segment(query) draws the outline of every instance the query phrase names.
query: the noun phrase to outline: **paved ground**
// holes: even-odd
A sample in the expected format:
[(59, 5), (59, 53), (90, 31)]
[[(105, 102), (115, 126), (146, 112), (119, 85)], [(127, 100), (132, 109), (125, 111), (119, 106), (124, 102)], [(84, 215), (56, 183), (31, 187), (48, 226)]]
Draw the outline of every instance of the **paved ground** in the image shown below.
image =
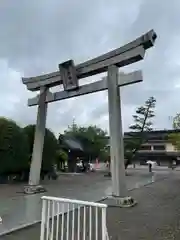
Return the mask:
[[(153, 239), (157, 240), (166, 239), (180, 239), (180, 225), (179, 227), (180, 215), (179, 217), (180, 209), (179, 205), (180, 199), (180, 193), (179, 191), (180, 177), (177, 171), (168, 175), (164, 173), (158, 173), (157, 179), (161, 180), (147, 186), (131, 191), (131, 195), (136, 199), (137, 199), (139, 204), (135, 207), (130, 209), (108, 208), (107, 217), (108, 230), (109, 234), (114, 240), (147, 239)], [(39, 232), (40, 226), (38, 224), (31, 227), (13, 233), (5, 236), (1, 236), (0, 240), (1, 239), (8, 240), (39, 239)], [(132, 172), (128, 174), (133, 176), (137, 175)]]
[[(97, 183), (106, 182), (110, 182), (110, 178), (104, 178), (104, 173), (99, 172), (97, 173), (93, 173), (82, 175), (84, 174), (71, 175), (67, 174), (67, 175), (64, 174), (60, 175), (58, 180), (42, 181), (41, 184), (47, 189), (48, 195), (49, 193), (56, 194), (63, 194), (61, 193), (65, 190), (63, 189), (69, 189), (74, 188), (80, 185), (82, 187), (86, 187)], [(128, 188), (130, 188), (134, 187), (134, 184), (146, 180), (149, 176), (148, 172), (148, 168), (145, 166), (138, 166), (135, 169), (130, 166), (130, 169), (127, 170), (127, 180)], [(20, 196), (24, 196), (23, 192), (24, 184), (25, 183), (21, 183), (17, 184), (0, 184), (0, 200), (4, 199), (17, 197)], [(164, 172), (168, 171), (168, 169), (162, 167), (160, 170)], [(157, 172), (159, 169), (156, 169)], [(83, 182), (82, 180), (83, 177)]]
[(177, 172), (170, 175), (168, 179), (154, 183), (144, 187), (131, 191), (131, 195), (138, 200), (138, 204), (136, 207), (129, 209), (125, 209), (109, 208), (108, 211), (107, 220), (109, 235), (115, 240), (120, 240), (118, 239), (127, 240), (169, 240), (180, 240), (180, 192), (179, 188), (180, 184), (180, 174)]
[[(141, 240), (145, 239), (148, 240), (152, 239), (155, 240), (176, 239), (180, 239), (180, 209), (179, 205), (180, 201), (180, 193), (179, 189), (180, 181), (180, 176), (177, 172), (173, 172), (168, 175), (164, 173), (165, 174), (158, 175), (157, 179), (161, 180), (154, 183), (138, 189), (131, 191), (131, 195), (138, 201), (138, 205), (136, 207), (129, 209), (112, 208), (108, 208), (107, 217), (107, 223), (109, 235), (115, 240), (131, 240), (129, 239), (137, 240)], [(40, 225), (38, 224), (31, 227), (13, 233), (2, 237), (0, 239), (5, 240), (21, 240), (25, 239), (28, 240), (32, 239), (34, 240), (39, 239), (39, 233)], [(134, 175), (134, 173), (130, 173), (130, 175)]]
[[(11, 230), (19, 227), (23, 227), (28, 224), (31, 224), (35, 222), (40, 221), (41, 217), (41, 196), (45, 195), (70, 198), (91, 201), (97, 201), (110, 194), (111, 194), (111, 179), (106, 177), (101, 173), (93, 173), (86, 175), (75, 175), (77, 176), (61, 175), (58, 181), (45, 181), (44, 184), (48, 191), (47, 193), (31, 195), (27, 196), (22, 194), (22, 185), (15, 186), (8, 186), (4, 187), (4, 191), (0, 189), (0, 215), (3, 220), (3, 224), (0, 225), (0, 235)], [(154, 180), (155, 178), (146, 171), (142, 170), (138, 171), (130, 170), (129, 169), (127, 179), (127, 185), (128, 189), (136, 188)], [(162, 174), (158, 174), (157, 178), (165, 176), (164, 175), (163, 171)], [(16, 191), (20, 191), (17, 196)], [(14, 189), (14, 192), (10, 190)]]

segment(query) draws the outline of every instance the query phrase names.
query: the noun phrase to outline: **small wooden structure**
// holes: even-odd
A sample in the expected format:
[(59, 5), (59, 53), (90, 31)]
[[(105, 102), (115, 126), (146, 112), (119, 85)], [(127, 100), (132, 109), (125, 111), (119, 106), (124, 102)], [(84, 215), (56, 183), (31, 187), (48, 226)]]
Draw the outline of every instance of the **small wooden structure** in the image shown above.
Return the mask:
[(76, 167), (77, 159), (80, 158), (84, 158), (85, 153), (81, 143), (76, 139), (74, 138), (62, 135), (61, 134), (60, 140), (59, 138), (61, 148), (66, 152), (67, 152), (68, 156), (68, 171), (70, 172), (74, 172), (76, 171)]

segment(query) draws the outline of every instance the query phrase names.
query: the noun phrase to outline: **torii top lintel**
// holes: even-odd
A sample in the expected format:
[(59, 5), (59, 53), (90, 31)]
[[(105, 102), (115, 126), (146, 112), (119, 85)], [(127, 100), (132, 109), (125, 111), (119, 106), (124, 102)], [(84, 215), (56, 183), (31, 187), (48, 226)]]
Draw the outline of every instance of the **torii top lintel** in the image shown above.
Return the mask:
[[(108, 66), (113, 64), (119, 67), (122, 67), (129, 64), (139, 61), (143, 59), (145, 54), (145, 51), (153, 46), (157, 36), (153, 29), (145, 34), (133, 41), (119, 48), (102, 55), (93, 59), (87, 61), (83, 63), (76, 65), (76, 72), (78, 79), (90, 76), (107, 71)], [(35, 91), (39, 90), (41, 86), (46, 86), (51, 87), (56, 86), (62, 83), (60, 72), (56, 71), (51, 73), (39, 76), (27, 78), (22, 78), (23, 84), (27, 85), (28, 90)]]

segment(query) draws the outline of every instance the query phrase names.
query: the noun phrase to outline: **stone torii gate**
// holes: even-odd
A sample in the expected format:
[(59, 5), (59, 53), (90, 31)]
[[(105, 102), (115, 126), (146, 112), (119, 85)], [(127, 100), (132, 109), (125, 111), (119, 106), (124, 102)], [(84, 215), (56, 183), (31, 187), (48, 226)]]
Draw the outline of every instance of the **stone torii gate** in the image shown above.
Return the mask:
[[(26, 85), (28, 90), (33, 91), (40, 91), (40, 94), (35, 97), (28, 100), (28, 106), (33, 106), (38, 105), (37, 121), (36, 126), (34, 143), (29, 180), (29, 185), (25, 187), (25, 193), (34, 193), (38, 191), (39, 187), (40, 175), (46, 122), (47, 108), (48, 103), (100, 91), (108, 89), (109, 120), (110, 134), (111, 156), (112, 189), (112, 195), (109, 199), (112, 204), (125, 205), (130, 205), (134, 204), (133, 199), (127, 198), (128, 194), (125, 181), (124, 153), (122, 125), (120, 95), (120, 87), (135, 83), (142, 82), (142, 71), (137, 71), (126, 74), (120, 73), (118, 72), (118, 68), (128, 65), (141, 60), (144, 58), (146, 50), (154, 45), (155, 40), (157, 36), (155, 32), (151, 30), (135, 40), (119, 48), (98, 57), (77, 65), (75, 67), (72, 59), (59, 65), (59, 71), (35, 77), (26, 78), (22, 78), (22, 82)], [(81, 86), (79, 86), (79, 79), (106, 72), (108, 76), (99, 81)], [(49, 88), (63, 84), (64, 90), (53, 93), (49, 91)]]

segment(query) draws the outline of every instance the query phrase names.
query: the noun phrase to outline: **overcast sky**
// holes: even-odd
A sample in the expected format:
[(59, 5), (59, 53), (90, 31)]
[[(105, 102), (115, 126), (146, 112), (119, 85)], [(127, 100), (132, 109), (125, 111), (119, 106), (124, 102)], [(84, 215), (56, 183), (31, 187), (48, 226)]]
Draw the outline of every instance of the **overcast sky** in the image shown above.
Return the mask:
[[(158, 38), (154, 47), (149, 50), (146, 55), (144, 61), (138, 64), (129, 66), (126, 71), (142, 68), (145, 82), (138, 84), (122, 88), (122, 105), (123, 125), (124, 131), (128, 130), (128, 126), (132, 123), (132, 116), (136, 107), (142, 104), (148, 97), (153, 96), (157, 99), (156, 117), (154, 123), (155, 128), (162, 129), (171, 127), (171, 117), (180, 111), (180, 47), (180, 29), (179, 24), (180, 14), (180, 1), (176, 0), (167, 1), (147, 0), (73, 0), (1, 0), (0, 5), (0, 77), (1, 81), (0, 90), (0, 115), (14, 119), (22, 126), (36, 122), (37, 107), (27, 108), (27, 99), (32, 95), (21, 82), (21, 76), (34, 76), (58, 70), (58, 64), (69, 59), (74, 59), (76, 64), (97, 56), (108, 51), (121, 46), (153, 28), (157, 32)], [(66, 128), (75, 119), (77, 123), (82, 125), (95, 124), (103, 128), (108, 130), (108, 115), (107, 92), (102, 92), (60, 102), (49, 104), (48, 111), (47, 126), (53, 130), (56, 134)], [(93, 78), (97, 80), (100, 76)]]

